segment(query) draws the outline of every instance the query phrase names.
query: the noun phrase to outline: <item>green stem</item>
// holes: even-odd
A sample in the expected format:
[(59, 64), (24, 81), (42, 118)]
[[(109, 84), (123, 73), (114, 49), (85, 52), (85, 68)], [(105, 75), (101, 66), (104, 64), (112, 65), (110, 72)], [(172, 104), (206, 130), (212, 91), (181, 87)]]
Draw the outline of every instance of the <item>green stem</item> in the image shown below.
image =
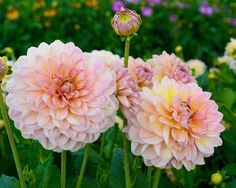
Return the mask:
[(124, 162), (125, 172), (126, 188), (130, 188), (132, 187), (131, 184), (130, 172), (129, 159), (129, 142), (124, 134), (123, 138), (124, 146)]
[(63, 151), (61, 154), (61, 188), (65, 188), (66, 186), (66, 151)]
[[(105, 133), (103, 133), (101, 137), (101, 144), (99, 154), (100, 158), (102, 158), (104, 145), (105, 145)], [(99, 162), (97, 169), (96, 176), (96, 180), (98, 180), (99, 174), (99, 173), (101, 166)]]
[(85, 149), (83, 160), (79, 176), (77, 183), (77, 188), (81, 188), (81, 186), (85, 170), (88, 158), (89, 145), (87, 145)]
[(148, 188), (150, 188), (151, 184), (152, 174), (152, 169), (153, 171), (152, 166), (149, 166), (147, 172), (147, 180)]
[[(129, 144), (128, 140), (127, 140), (125, 135), (123, 136), (124, 152), (124, 162), (125, 174), (126, 188), (130, 188), (132, 187), (131, 182), (130, 174), (129, 157)], [(128, 62), (130, 46), (130, 41), (132, 37), (128, 36), (126, 39), (125, 44), (124, 61), (125, 68), (126, 67), (128, 67)], [(125, 119), (124, 117), (124, 122), (126, 122)]]
[(20, 180), (21, 188), (26, 188), (26, 183), (25, 185), (24, 179), (20, 162), (16, 146), (14, 139), (13, 133), (10, 126), (10, 122), (7, 111), (7, 106), (6, 108), (5, 102), (3, 98), (1, 84), (0, 85), (0, 106), (3, 119), (5, 121), (5, 125), (7, 134), (12, 151), (18, 175)]
[(124, 59), (124, 63), (125, 67), (128, 67), (128, 59), (129, 55), (130, 43), (131, 38), (129, 35), (126, 39), (125, 44), (125, 48)]
[(161, 173), (161, 169), (157, 168), (155, 173), (155, 177), (154, 182), (152, 188), (158, 188), (158, 186), (160, 178)]

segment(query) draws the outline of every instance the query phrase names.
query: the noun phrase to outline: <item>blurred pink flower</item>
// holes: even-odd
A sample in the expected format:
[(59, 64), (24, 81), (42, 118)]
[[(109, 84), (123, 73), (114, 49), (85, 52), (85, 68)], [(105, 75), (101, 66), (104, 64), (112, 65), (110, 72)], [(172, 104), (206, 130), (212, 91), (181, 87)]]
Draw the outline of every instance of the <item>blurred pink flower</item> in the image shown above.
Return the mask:
[(109, 127), (113, 126), (118, 108), (118, 102), (115, 96), (116, 91), (114, 78), (111, 71), (102, 63), (89, 63), (81, 50), (72, 43), (65, 44), (57, 40), (51, 44), (41, 43), (38, 48), (32, 47), (29, 49), (26, 56), (21, 56), (12, 67), (13, 72), (12, 77), (6, 86), (9, 93), (6, 100), (9, 107), (9, 114), (15, 125), (21, 132), (23, 137), (37, 140), (46, 148), (58, 152), (65, 150), (76, 151), (86, 144), (96, 141), (101, 133), (106, 131)]
[(175, 82), (177, 81), (165, 77), (159, 82), (155, 81), (152, 89), (145, 88), (141, 91), (139, 101), (137, 108), (137, 113), (132, 115), (128, 120), (128, 126), (125, 130), (129, 139), (131, 140), (131, 150), (136, 155), (141, 155), (144, 159), (145, 164), (149, 166), (153, 165), (160, 168), (169, 168), (173, 167), (178, 169), (184, 166), (188, 171), (194, 168), (196, 164), (200, 165), (204, 164), (204, 157), (208, 157), (212, 155), (214, 151), (214, 147), (220, 146), (223, 143), (219, 135), (224, 130), (224, 126), (220, 123), (223, 116), (218, 110), (217, 104), (210, 99), (211, 94), (207, 92), (203, 92), (201, 88), (194, 83), (184, 84)]
[(149, 62), (154, 70), (154, 79), (161, 81), (163, 77), (167, 76), (181, 83), (190, 83), (195, 81), (193, 77), (192, 78), (191, 73), (187, 66), (183, 63), (181, 59), (175, 56), (175, 54), (172, 54), (170, 55), (164, 51), (161, 55), (153, 55), (153, 58), (147, 61)]
[(150, 87), (152, 84), (153, 71), (150, 65), (150, 64), (144, 62), (141, 58), (137, 58), (129, 57), (128, 70), (132, 78), (132, 79), (137, 87), (141, 89), (143, 87)]

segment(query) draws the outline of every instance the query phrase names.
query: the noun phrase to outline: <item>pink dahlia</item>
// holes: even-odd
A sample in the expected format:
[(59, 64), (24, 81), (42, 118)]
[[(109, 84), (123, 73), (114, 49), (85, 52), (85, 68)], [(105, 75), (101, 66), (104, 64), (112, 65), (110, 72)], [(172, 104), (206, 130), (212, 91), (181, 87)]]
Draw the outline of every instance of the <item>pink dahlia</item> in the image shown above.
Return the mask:
[(113, 72), (113, 76), (116, 81), (116, 86), (117, 90), (116, 97), (118, 98), (122, 112), (126, 115), (124, 116), (128, 117), (130, 112), (130, 111), (134, 110), (133, 107), (137, 100), (138, 95), (138, 91), (131, 76), (128, 71), (128, 69), (124, 67), (123, 60), (117, 55), (115, 55), (108, 51), (103, 50), (99, 51), (95, 50), (89, 53), (85, 53), (90, 62), (96, 61), (101, 63), (105, 63), (106, 66)]
[(141, 89), (143, 87), (150, 87), (152, 84), (151, 80), (152, 80), (153, 75), (153, 71), (150, 65), (151, 64), (146, 63), (140, 58), (134, 59), (133, 57), (129, 57), (128, 70), (132, 78), (132, 79), (137, 87)]
[(46, 148), (58, 152), (65, 150), (76, 151), (88, 143), (91, 143), (98, 139), (99, 135), (114, 124), (118, 105), (115, 95), (116, 90), (115, 85), (115, 81), (110, 70), (104, 64), (98, 63), (89, 63), (81, 50), (72, 43), (65, 44), (60, 41), (56, 41), (51, 44), (41, 43), (38, 48), (33, 47), (29, 49), (26, 56), (21, 56), (13, 66), (12, 69), (13, 73), (11, 78), (7, 85), (7, 89), (9, 93), (7, 97), (7, 104), (9, 107), (9, 114), (15, 125), (21, 132), (25, 138), (31, 138), (37, 140)]
[(137, 107), (137, 113), (128, 119), (128, 126), (126, 130), (128, 137), (131, 141), (131, 150), (136, 155), (141, 155), (144, 159), (145, 164), (148, 166), (153, 165), (160, 168), (165, 168), (174, 167), (178, 169), (184, 166), (188, 170), (193, 169), (196, 164), (200, 165), (204, 164), (204, 157), (208, 157), (213, 154), (214, 148), (221, 145), (222, 141), (219, 135), (224, 130), (224, 126), (220, 123), (223, 116), (218, 110), (217, 104), (212, 100), (210, 100), (211, 93), (203, 92), (201, 88), (194, 83), (184, 84), (175, 82), (176, 81), (165, 76), (160, 83), (155, 81), (152, 89), (144, 88), (140, 94), (139, 103)]
[(156, 55), (153, 55), (153, 58), (148, 61), (148, 63), (150, 63), (154, 70), (154, 79), (156, 79), (159, 81), (161, 81), (163, 77), (167, 76), (181, 83), (190, 83), (195, 81), (193, 77), (192, 78), (191, 73), (187, 66), (183, 63), (181, 59), (175, 56), (175, 54), (172, 54), (170, 55), (164, 51), (160, 56)]

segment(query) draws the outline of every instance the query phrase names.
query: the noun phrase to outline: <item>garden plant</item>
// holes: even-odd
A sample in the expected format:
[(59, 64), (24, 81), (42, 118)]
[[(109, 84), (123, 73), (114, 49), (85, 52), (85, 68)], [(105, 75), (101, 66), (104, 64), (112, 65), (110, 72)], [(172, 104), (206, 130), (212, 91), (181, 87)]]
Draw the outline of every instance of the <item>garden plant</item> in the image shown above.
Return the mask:
[(30, 1), (0, 0), (0, 111), (0, 188), (129, 188), (186, 187), (190, 188), (209, 187), (232, 188), (236, 187), (236, 33), (236, 3), (232, 1), (125, 0), (61, 0), (34, 0)]

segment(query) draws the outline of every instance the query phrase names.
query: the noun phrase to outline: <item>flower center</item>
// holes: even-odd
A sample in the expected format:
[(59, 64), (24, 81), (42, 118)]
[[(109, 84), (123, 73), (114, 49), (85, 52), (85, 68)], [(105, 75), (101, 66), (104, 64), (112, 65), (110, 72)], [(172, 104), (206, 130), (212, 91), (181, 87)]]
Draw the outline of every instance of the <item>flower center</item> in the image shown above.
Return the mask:
[(182, 100), (178, 97), (179, 98), (175, 98), (173, 99), (172, 112), (172, 117), (176, 122), (180, 123), (180, 125), (186, 128), (188, 127), (188, 124), (190, 120), (191, 114), (192, 116), (190, 106), (189, 104), (190, 102), (189, 98), (187, 101), (180, 101)]
[(75, 88), (73, 84), (68, 81), (67, 81), (65, 82), (64, 82), (58, 90), (58, 96), (65, 97), (67, 99), (72, 99), (70, 98), (75, 97), (75, 95), (78, 95), (78, 92)]

